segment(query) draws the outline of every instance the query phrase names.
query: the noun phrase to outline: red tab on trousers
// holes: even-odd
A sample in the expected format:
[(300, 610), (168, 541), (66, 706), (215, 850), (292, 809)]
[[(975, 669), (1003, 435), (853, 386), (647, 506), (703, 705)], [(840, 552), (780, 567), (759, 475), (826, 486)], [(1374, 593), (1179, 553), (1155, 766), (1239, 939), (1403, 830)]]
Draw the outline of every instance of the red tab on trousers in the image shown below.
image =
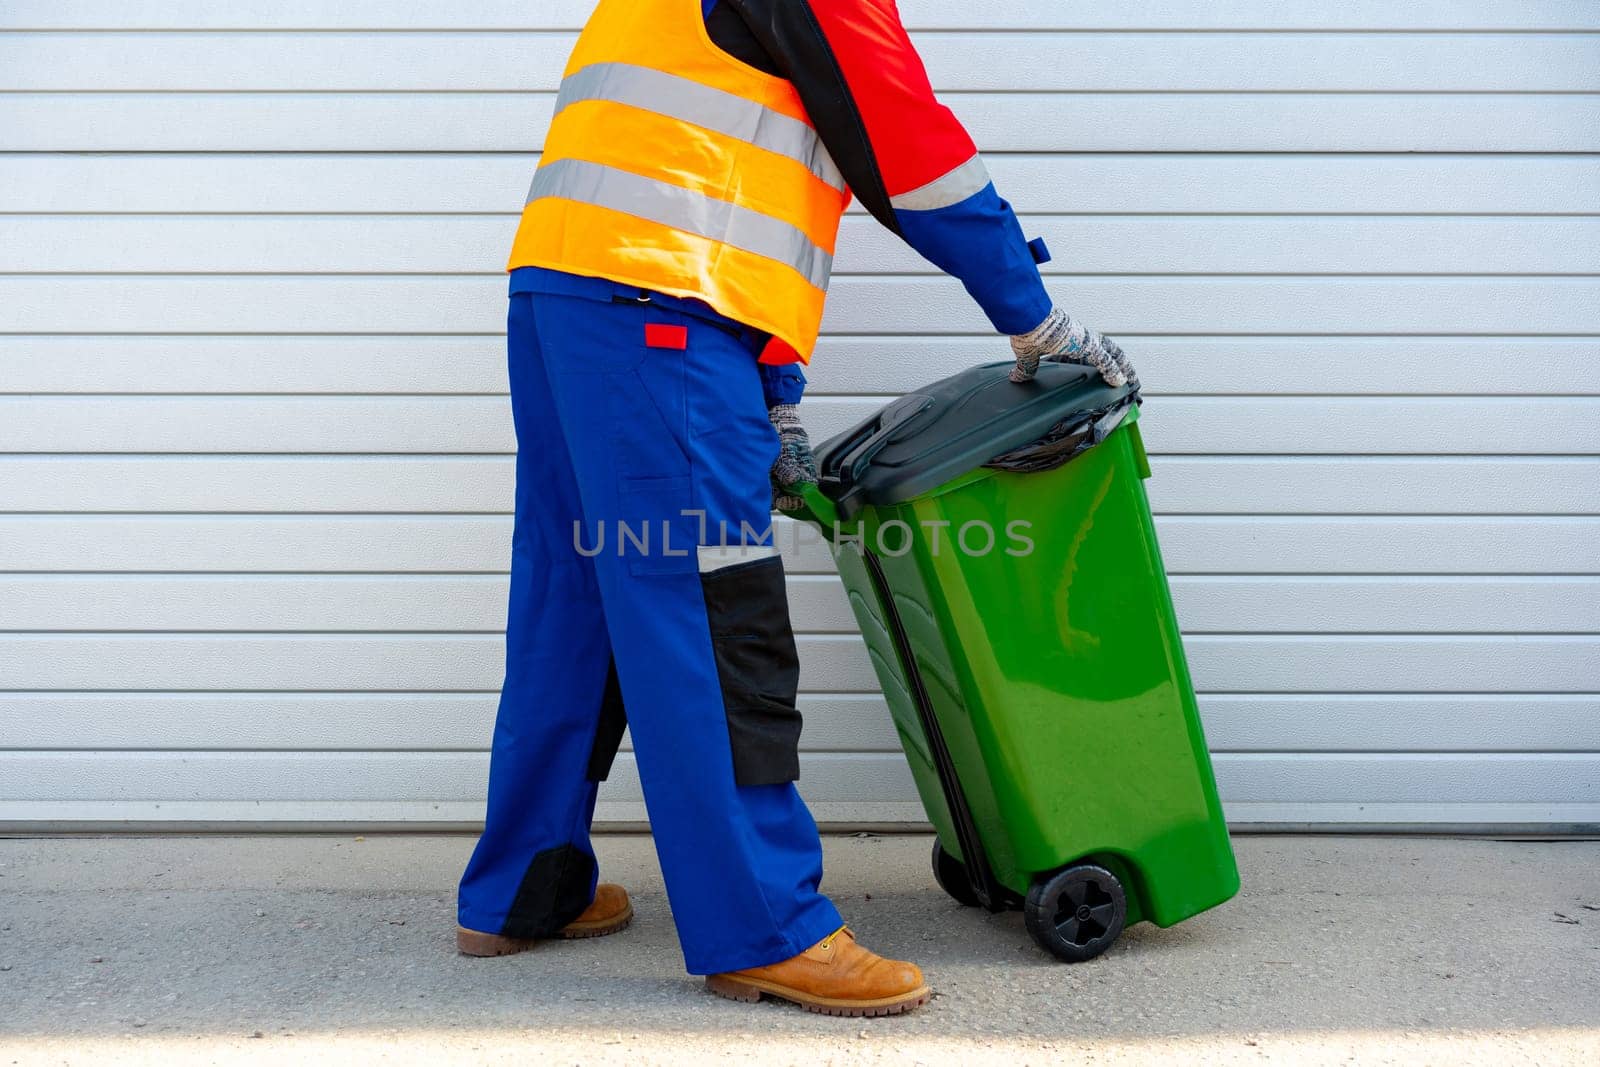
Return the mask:
[(645, 342), (647, 347), (686, 350), (688, 339), (686, 326), (656, 323), (646, 323), (645, 328)]

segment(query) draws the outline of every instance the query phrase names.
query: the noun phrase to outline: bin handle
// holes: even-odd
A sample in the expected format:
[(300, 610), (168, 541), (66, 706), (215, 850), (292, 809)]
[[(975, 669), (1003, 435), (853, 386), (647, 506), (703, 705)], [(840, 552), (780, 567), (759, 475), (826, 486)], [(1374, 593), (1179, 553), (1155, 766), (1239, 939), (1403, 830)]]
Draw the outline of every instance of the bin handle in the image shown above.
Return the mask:
[(784, 509), (783, 513), (794, 519), (813, 523), (820, 527), (824, 537), (831, 540), (831, 536), (836, 529), (839, 517), (836, 505), (822, 491), (817, 483), (811, 482), (790, 488), (792, 494), (800, 497), (803, 502), (799, 509)]
[(850, 430), (837, 443), (829, 441), (827, 470), (823, 472), (822, 481), (839, 486), (841, 490), (850, 488), (864, 468), (881, 449), (890, 442), (893, 431), (916, 418), (931, 406), (932, 400), (926, 395), (912, 393), (902, 397)]

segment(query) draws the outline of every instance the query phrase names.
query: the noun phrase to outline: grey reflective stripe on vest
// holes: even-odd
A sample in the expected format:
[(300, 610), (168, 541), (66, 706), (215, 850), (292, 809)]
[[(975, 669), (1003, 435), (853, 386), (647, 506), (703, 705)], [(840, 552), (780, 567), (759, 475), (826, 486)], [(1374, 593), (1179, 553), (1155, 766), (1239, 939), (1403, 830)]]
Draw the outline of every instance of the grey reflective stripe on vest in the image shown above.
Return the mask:
[(938, 178), (918, 188), (891, 198), (891, 207), (901, 210), (932, 210), (958, 204), (984, 189), (992, 181), (980, 154), (975, 156)]
[(582, 101), (608, 101), (667, 116), (718, 132), (798, 161), (823, 182), (842, 192), (845, 188), (844, 180), (813, 128), (806, 123), (720, 89), (657, 70), (626, 63), (596, 63), (582, 68), (563, 79), (554, 112), (558, 115), (567, 106)]
[(550, 197), (567, 199), (603, 207), (707, 238), (780, 262), (793, 268), (818, 289), (826, 290), (834, 257), (818, 246), (802, 231), (783, 220), (688, 189), (604, 165), (569, 158), (545, 164), (536, 171), (527, 202)]

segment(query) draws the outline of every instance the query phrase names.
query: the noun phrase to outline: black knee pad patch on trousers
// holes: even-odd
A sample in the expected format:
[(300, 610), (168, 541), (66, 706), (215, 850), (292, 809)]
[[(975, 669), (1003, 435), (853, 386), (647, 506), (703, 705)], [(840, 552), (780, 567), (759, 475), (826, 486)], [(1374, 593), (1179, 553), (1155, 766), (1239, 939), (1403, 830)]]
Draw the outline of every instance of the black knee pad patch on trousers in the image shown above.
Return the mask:
[(746, 786), (791, 782), (799, 778), (798, 747), (802, 724), (796, 704), (799, 673), (798, 657), (790, 619), (781, 558), (772, 556), (701, 573), (702, 586), (728, 726), (736, 784)]
[(589, 906), (591, 885), (596, 870), (594, 857), (569, 844), (538, 852), (529, 864), (500, 934), (507, 937), (529, 939), (550, 937), (579, 916)]
[(627, 719), (614, 657), (609, 666), (602, 697), (595, 738), (592, 746), (586, 773), (587, 780), (599, 782), (607, 779), (627, 725)]

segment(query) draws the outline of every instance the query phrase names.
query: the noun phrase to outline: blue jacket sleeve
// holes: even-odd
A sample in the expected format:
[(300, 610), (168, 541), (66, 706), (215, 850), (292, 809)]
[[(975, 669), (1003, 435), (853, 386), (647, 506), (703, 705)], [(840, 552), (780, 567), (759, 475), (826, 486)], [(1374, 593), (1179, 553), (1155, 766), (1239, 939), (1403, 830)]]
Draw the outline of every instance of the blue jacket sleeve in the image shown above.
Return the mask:
[(1044, 321), (1054, 305), (1040, 278), (1038, 265), (1050, 257), (1041, 238), (1028, 242), (1010, 205), (998, 195), (991, 181), (978, 192), (954, 204), (923, 210), (895, 207), (902, 238), (922, 256), (960, 281), (1000, 333), (1011, 335), (1027, 333)]
[(798, 404), (802, 397), (807, 383), (798, 363), (776, 365), (758, 364), (766, 403), (768, 409), (778, 404)]

